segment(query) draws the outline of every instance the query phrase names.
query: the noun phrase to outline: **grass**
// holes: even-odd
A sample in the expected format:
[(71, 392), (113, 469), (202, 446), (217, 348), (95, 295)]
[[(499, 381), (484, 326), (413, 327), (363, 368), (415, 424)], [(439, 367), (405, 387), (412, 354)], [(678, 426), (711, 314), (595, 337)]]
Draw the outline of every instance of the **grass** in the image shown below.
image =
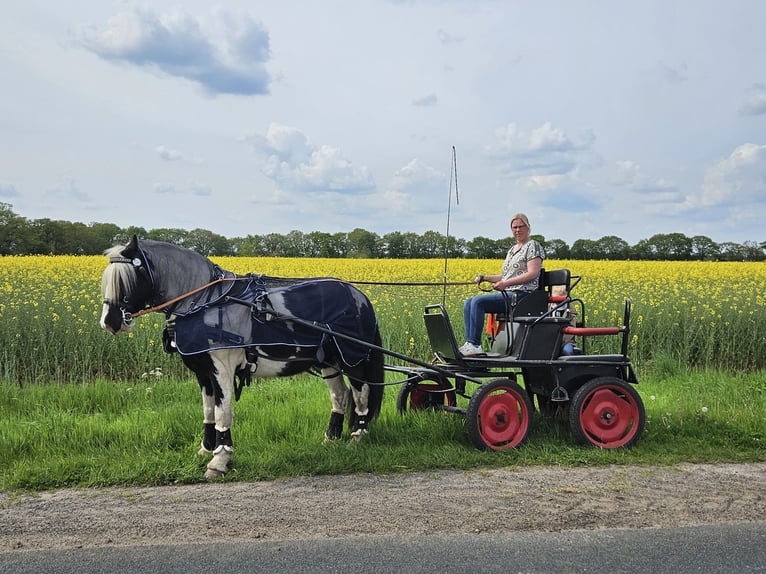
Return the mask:
[[(246, 389), (235, 407), (235, 456), (232, 469), (223, 481), (253, 481), (303, 475), (326, 475), (344, 473), (392, 473), (421, 470), (542, 465), (670, 464), (680, 462), (766, 461), (766, 421), (766, 373), (733, 374), (714, 370), (688, 371), (667, 360), (658, 362), (637, 387), (646, 405), (647, 429), (637, 446), (631, 449), (601, 450), (575, 445), (565, 418), (536, 418), (532, 433), (523, 447), (503, 452), (480, 452), (469, 443), (460, 415), (416, 412), (402, 416), (395, 411), (396, 386), (389, 387), (380, 418), (375, 421), (367, 441), (357, 445), (344, 440), (325, 445), (321, 440), (329, 415), (329, 400), (324, 383), (312, 376), (266, 380)], [(82, 384), (29, 384), (22, 387), (12, 382), (0, 383), (0, 440), (4, 447), (6, 462), (0, 471), (0, 490), (40, 490), (63, 487), (142, 486), (201, 482), (207, 460), (195, 456), (201, 437), (201, 405), (198, 387), (191, 379), (175, 380), (156, 373), (133, 383), (118, 383), (101, 380)]]

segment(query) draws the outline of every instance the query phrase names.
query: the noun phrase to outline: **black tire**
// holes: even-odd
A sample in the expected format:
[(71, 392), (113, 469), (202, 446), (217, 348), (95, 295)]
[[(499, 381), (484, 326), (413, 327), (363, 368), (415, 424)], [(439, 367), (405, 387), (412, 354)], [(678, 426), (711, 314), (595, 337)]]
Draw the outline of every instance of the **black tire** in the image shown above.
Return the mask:
[(444, 379), (426, 379), (419, 381), (406, 383), (401, 386), (397, 395), (396, 406), (398, 412), (403, 414), (409, 411), (440, 410), (445, 406), (455, 407), (457, 402), (454, 388)]
[(506, 450), (521, 445), (531, 431), (533, 407), (526, 391), (514, 381), (509, 379), (496, 379), (481, 385), (471, 397), (466, 413), (466, 429), (471, 442), (480, 450)]
[(569, 425), (575, 440), (581, 444), (608, 449), (633, 446), (640, 438), (646, 423), (645, 411), (642, 399), (630, 383), (614, 377), (599, 377), (586, 383), (575, 392), (569, 408)]

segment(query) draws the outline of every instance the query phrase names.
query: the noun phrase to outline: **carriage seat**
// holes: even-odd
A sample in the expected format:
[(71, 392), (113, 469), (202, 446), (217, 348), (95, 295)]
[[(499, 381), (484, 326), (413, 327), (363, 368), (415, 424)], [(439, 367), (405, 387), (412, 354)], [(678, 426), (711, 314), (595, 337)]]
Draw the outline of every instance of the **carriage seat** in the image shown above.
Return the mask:
[[(550, 303), (559, 303), (567, 301), (567, 296), (552, 296), (553, 286), (563, 286), (568, 295), (571, 287), (571, 274), (569, 269), (563, 268), (549, 271), (541, 269), (537, 290), (531, 292), (520, 300), (517, 305), (506, 310), (506, 312), (493, 314), (490, 322), (497, 330), (500, 323), (507, 322), (512, 315), (515, 320), (522, 316), (539, 316), (545, 314)], [(493, 337), (495, 333), (488, 330)]]
[[(516, 306), (507, 308), (506, 313), (490, 314), (487, 323), (487, 332), (492, 340), (493, 351), (525, 358), (546, 359), (555, 358), (559, 353), (561, 346), (561, 328), (570, 320), (564, 317), (557, 317), (558, 313), (551, 312), (551, 304), (567, 303), (569, 296), (556, 296), (552, 294), (554, 286), (562, 286), (568, 295), (571, 285), (571, 274), (569, 269), (563, 268), (548, 271), (541, 269), (537, 290), (531, 292), (520, 300)], [(557, 347), (551, 348), (551, 343)]]

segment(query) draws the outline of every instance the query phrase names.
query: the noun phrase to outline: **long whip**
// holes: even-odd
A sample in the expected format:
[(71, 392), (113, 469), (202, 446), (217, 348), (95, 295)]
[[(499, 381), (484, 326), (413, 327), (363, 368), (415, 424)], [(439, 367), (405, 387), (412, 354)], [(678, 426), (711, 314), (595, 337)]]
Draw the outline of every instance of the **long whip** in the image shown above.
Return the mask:
[(444, 253), (443, 288), (442, 303), (445, 306), (448, 271), (449, 246), (450, 240), (450, 227), (451, 205), (453, 179), (454, 175), (454, 186), (455, 190), (456, 204), (459, 205), (458, 181), (457, 176), (456, 151), (454, 144), (452, 147), (452, 157), (450, 173), (450, 179), (448, 201), (447, 220)]

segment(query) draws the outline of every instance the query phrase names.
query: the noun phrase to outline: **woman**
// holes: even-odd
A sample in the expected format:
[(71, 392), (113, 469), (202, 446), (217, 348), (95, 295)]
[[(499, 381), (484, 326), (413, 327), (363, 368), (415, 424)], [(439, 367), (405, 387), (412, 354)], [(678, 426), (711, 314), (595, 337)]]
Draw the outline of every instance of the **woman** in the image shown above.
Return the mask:
[(527, 216), (519, 212), (511, 218), (511, 229), (517, 243), (509, 249), (500, 274), (492, 275), (478, 275), (473, 281), (478, 284), (483, 281), (489, 281), (498, 292), (469, 298), (464, 303), (464, 319), (466, 334), (466, 341), (458, 351), (465, 356), (483, 354), (481, 340), (485, 313), (506, 313), (506, 298), (510, 297), (513, 304), (532, 291), (537, 289), (544, 256), (543, 248), (537, 241), (530, 239), (531, 228)]

